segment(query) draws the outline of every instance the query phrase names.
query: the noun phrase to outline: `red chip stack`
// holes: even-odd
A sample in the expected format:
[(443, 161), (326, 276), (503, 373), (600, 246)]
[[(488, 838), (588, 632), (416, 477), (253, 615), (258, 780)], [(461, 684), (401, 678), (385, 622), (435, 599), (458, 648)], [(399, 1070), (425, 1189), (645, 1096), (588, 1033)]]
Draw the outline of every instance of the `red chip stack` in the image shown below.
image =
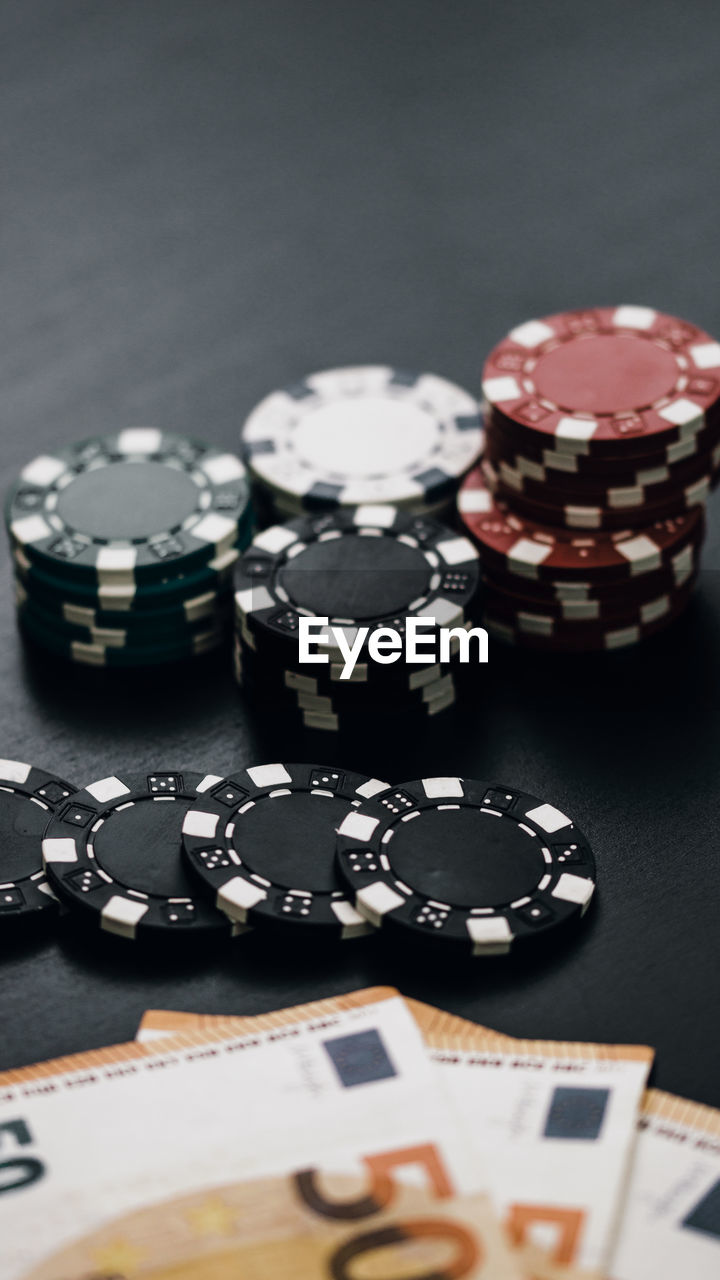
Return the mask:
[(521, 324), (491, 351), (484, 368), (483, 391), (486, 404), (485, 456), (465, 480), (458, 496), (461, 519), (479, 547), (485, 575), (485, 624), (495, 636), (529, 647), (562, 650), (608, 649), (630, 645), (668, 625), (687, 605), (698, 573), (706, 501), (720, 474), (720, 343), (691, 324), (647, 307), (624, 306), (562, 313)]

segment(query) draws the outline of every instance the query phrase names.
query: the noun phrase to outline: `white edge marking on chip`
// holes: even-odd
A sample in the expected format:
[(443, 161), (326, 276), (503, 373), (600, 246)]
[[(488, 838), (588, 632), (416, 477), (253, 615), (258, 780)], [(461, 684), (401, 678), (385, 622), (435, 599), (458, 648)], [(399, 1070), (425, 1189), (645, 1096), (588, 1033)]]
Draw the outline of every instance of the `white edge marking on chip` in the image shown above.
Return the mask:
[(222, 777), (215, 775), (205, 775), (196, 788), (197, 793), (204, 793), (212, 789), (216, 785), (223, 781)]
[(267, 898), (267, 891), (241, 877), (234, 877), (219, 889), (216, 899), (216, 905), (233, 919), (239, 920), (240, 923), (245, 923), (247, 916), (247, 911)]
[(191, 527), (192, 536), (210, 545), (220, 548), (236, 536), (237, 528), (236, 522), (216, 512), (209, 512), (196, 524)]
[(434, 621), (439, 627), (450, 627), (456, 624), (461, 625), (464, 620), (464, 612), (462, 606), (456, 601), (442, 597), (438, 597), (430, 604), (423, 606), (423, 615), (417, 615), (416, 621), (420, 623), (426, 620)]
[(363, 843), (370, 840), (378, 825), (378, 820), (369, 815), (354, 811), (346, 815), (337, 830), (338, 835)]
[(182, 830), (183, 834), (201, 838), (214, 839), (219, 821), (219, 815), (209, 813), (204, 811), (191, 809), (186, 813), (183, 823)]
[(31, 766), (23, 762), (16, 761), (5, 759), (0, 760), (0, 780), (18, 783), (24, 783), (27, 779), (31, 770)]
[(469, 514), (488, 514), (494, 506), (492, 495), (484, 488), (462, 488), (458, 496), (458, 505), (461, 512)]
[(611, 631), (606, 633), (605, 638), (605, 647), (610, 650), (628, 646), (639, 642), (641, 638), (640, 628), (636, 625), (632, 625), (620, 630)]
[(148, 455), (160, 452), (162, 445), (162, 432), (155, 428), (144, 427), (125, 429), (118, 434), (118, 448), (121, 453), (128, 455)]
[(271, 554), (276, 554), (282, 551), (297, 541), (297, 534), (283, 526), (275, 525), (260, 533), (253, 540), (252, 547), (267, 551)]
[(77, 863), (77, 850), (75, 840), (71, 837), (52, 837), (42, 840), (42, 855), (44, 863)]
[(510, 376), (489, 379), (483, 383), (483, 393), (485, 397), (491, 404), (511, 401), (520, 399), (522, 394), (521, 389), (516, 379)]
[(511, 330), (508, 336), (511, 340), (528, 349), (534, 348), (551, 339), (555, 336), (553, 329), (543, 321), (536, 319), (532, 319)]
[(548, 833), (552, 834), (571, 824), (571, 819), (552, 805), (546, 803), (526, 812), (525, 817), (540, 826)]
[(404, 897), (396, 892), (382, 881), (376, 881), (375, 883), (365, 886), (356, 893), (356, 902), (361, 912), (374, 926), (379, 927), (383, 916), (403, 905), (406, 901)]
[(66, 464), (53, 455), (39, 455), (21, 471), (21, 477), (24, 482), (40, 487), (50, 487), (55, 481), (67, 468)]
[(134, 570), (137, 558), (136, 550), (131, 547), (114, 548), (110, 547), (102, 547), (97, 554), (96, 565), (99, 573), (106, 572), (125, 572), (129, 574)]
[(386, 528), (392, 527), (397, 514), (396, 508), (390, 505), (382, 504), (367, 504), (356, 507), (353, 523), (359, 528), (365, 525)]
[(670, 610), (671, 604), (669, 596), (665, 595), (656, 599), (641, 606), (640, 613), (640, 620), (642, 624), (647, 624), (657, 620), (667, 614)]
[(376, 778), (371, 778), (356, 789), (356, 794), (365, 798), (370, 798), (377, 794), (389, 789), (389, 784)]
[(369, 921), (354, 908), (351, 903), (344, 899), (331, 902), (331, 910), (342, 927), (342, 938), (349, 938), (366, 934), (370, 929)]
[(247, 772), (255, 786), (262, 788), (268, 786), (278, 786), (292, 782), (292, 777), (282, 764), (275, 763), (248, 768)]
[(535, 566), (543, 563), (552, 552), (553, 548), (550, 544), (543, 544), (529, 539), (521, 538), (510, 548), (507, 559)]
[(501, 916), (494, 917), (469, 917), (466, 922), (467, 931), (473, 943), (473, 954), (489, 953), (500, 954), (508, 951), (514, 935), (506, 918)]
[(105, 906), (101, 913), (101, 929), (128, 938), (135, 938), (137, 924), (147, 912), (149, 908), (148, 904), (126, 898), (120, 895), (114, 895)]
[(562, 440), (576, 442), (582, 445), (594, 437), (598, 425), (596, 419), (579, 419), (571, 417), (564, 417), (559, 419), (554, 433), (556, 437)]
[(462, 779), (458, 777), (433, 777), (422, 779), (422, 784), (425, 795), (429, 798), (464, 797), (464, 791)]
[(697, 423), (699, 427), (704, 421), (704, 413), (695, 402), (683, 397), (680, 397), (659, 410), (659, 416), (676, 426), (683, 426), (693, 423)]
[(92, 783), (84, 789), (100, 803), (104, 803), (130, 794), (130, 789), (115, 776), (110, 776)]
[(437, 544), (436, 550), (445, 560), (448, 564), (453, 565), (478, 559), (478, 552), (466, 537), (457, 537)]
[(14, 538), (23, 545), (30, 545), (49, 537), (52, 531), (41, 515), (32, 515), (13, 521), (11, 525), (11, 532)]
[(602, 524), (602, 510), (597, 508), (566, 506), (564, 510), (566, 525), (570, 528), (584, 528), (599, 529)]
[(642, 482), (636, 486), (633, 486), (612, 488), (608, 490), (608, 505), (615, 509), (624, 509), (630, 507), (634, 507), (642, 504), (645, 499)]
[(203, 461), (202, 469), (212, 482), (218, 485), (231, 482), (244, 477), (246, 473), (244, 465), (236, 455), (230, 452), (210, 457)]
[(568, 873), (563, 873), (552, 892), (552, 896), (578, 905), (585, 906), (589, 903), (595, 888), (593, 881), (585, 877), (578, 876)]
[(720, 344), (716, 342), (700, 344), (690, 348), (690, 355), (697, 368), (701, 369), (716, 368), (720, 365)]
[(235, 604), (241, 615), (245, 616), (254, 612), (271, 607), (275, 602), (265, 586), (255, 586), (235, 593)]
[(645, 330), (651, 328), (657, 317), (656, 311), (650, 308), (636, 305), (625, 304), (617, 307), (613, 315), (613, 324), (619, 327)]
[(660, 552), (656, 543), (646, 535), (640, 535), (616, 544), (617, 551), (632, 565), (647, 564), (648, 569), (660, 566), (661, 560)]

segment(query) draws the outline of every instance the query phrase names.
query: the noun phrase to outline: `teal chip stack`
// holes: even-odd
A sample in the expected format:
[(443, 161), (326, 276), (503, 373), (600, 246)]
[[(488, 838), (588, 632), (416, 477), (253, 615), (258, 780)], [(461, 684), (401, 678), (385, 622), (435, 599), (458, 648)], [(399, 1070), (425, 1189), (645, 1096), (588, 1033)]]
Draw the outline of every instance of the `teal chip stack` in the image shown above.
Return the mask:
[(84, 665), (137, 667), (181, 660), (218, 647), (228, 635), (231, 614), (233, 565), (252, 536), (252, 515), (245, 467), (237, 456), (196, 440), (144, 427), (83, 441), (35, 459), (26, 466), (7, 496), (5, 516), (13, 559), (18, 615), (23, 632), (44, 649)]

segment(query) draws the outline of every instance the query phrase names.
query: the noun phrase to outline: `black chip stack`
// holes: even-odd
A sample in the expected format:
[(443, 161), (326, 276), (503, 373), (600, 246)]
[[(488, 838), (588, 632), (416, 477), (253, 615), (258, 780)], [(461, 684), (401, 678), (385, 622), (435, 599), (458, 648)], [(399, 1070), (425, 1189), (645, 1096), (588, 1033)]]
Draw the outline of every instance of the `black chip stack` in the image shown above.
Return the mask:
[[(281, 708), (289, 719), (309, 728), (334, 731), (398, 717), (421, 724), (455, 704), (457, 693), (460, 636), (446, 636), (450, 649), (439, 652), (440, 629), (469, 630), (477, 604), (479, 560), (471, 543), (440, 522), (385, 506), (366, 506), (323, 516), (307, 517), (272, 527), (258, 534), (239, 562), (235, 572), (236, 676), (261, 712)], [(435, 648), (424, 662), (408, 663), (403, 650), (392, 664), (374, 661), (368, 647), (374, 634), (389, 627), (404, 639), (409, 618), (430, 617), (435, 627), (427, 629), (427, 638)], [(298, 640), (302, 618), (325, 618), (329, 621), (318, 648), (325, 661), (317, 664), (301, 661)], [(334, 627), (340, 628), (348, 644), (355, 643), (359, 626), (369, 628), (350, 679), (343, 678), (344, 660)]]
[(29, 462), (7, 496), (5, 518), (13, 557), (18, 615), (24, 634), (44, 649), (84, 665), (136, 667), (183, 659), (216, 648), (227, 635), (231, 616), (232, 570), (241, 548), (247, 546), (252, 528), (248, 480), (240, 458), (201, 442), (148, 428), (132, 428), (114, 435), (85, 440)]

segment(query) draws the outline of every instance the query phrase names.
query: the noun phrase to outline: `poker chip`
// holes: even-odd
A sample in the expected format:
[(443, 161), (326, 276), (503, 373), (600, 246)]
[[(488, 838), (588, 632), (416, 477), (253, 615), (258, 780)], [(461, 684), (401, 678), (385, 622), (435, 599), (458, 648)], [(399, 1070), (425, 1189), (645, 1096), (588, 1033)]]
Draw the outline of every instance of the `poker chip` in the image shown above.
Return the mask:
[(12, 556), (15, 576), (33, 597), (58, 604), (110, 613), (134, 614), (141, 615), (173, 609), (192, 613), (196, 601), (206, 599), (209, 594), (225, 597), (232, 582), (232, 571), (240, 552), (236, 549), (225, 552), (198, 572), (167, 577), (153, 582), (149, 588), (130, 583), (120, 585), (100, 584), (96, 587), (75, 581), (67, 581), (45, 572), (27, 559), (22, 552), (15, 549)]
[(11, 542), (22, 549), (30, 560), (70, 578), (108, 584), (158, 579), (166, 576), (171, 565), (182, 572), (200, 567), (236, 545), (239, 523), (246, 517), (249, 494), (245, 469), (239, 458), (197, 441), (148, 428), (133, 428), (112, 436), (82, 441), (52, 455), (42, 455), (26, 465), (6, 501), (6, 521)]
[[(515, 510), (536, 522), (580, 529), (624, 529), (629, 518), (639, 517), (648, 524), (672, 517), (680, 512), (704, 505), (711, 491), (713, 476), (709, 472), (692, 483), (675, 490), (663, 499), (648, 500), (642, 490), (614, 490), (611, 504), (584, 505), (577, 499), (563, 502), (565, 494), (552, 494), (558, 500), (554, 503), (540, 500), (533, 495), (531, 482), (523, 481), (510, 487), (486, 461), (483, 465), (483, 473), (490, 489), (499, 500), (512, 503)], [(642, 503), (637, 501), (638, 497), (646, 498)]]
[(192, 631), (175, 639), (144, 643), (126, 644), (119, 648), (114, 642), (86, 639), (76, 639), (57, 628), (50, 629), (40, 622), (32, 610), (21, 607), (18, 611), (18, 623), (21, 631), (30, 641), (53, 654), (83, 666), (108, 667), (134, 667), (162, 665), (195, 657), (216, 649), (228, 638), (227, 627), (220, 624)]
[[(250, 699), (261, 703), (275, 702), (304, 727), (338, 732), (367, 724), (370, 715), (399, 715), (426, 724), (427, 718), (455, 706), (457, 693), (455, 678), (461, 634), (471, 626), (479, 582), (479, 556), (469, 540), (435, 520), (384, 506), (367, 506), (289, 522), (258, 534), (239, 562), (235, 573), (236, 677)], [(402, 639), (412, 616), (431, 620), (422, 638), (437, 645), (441, 627), (455, 632), (443, 664), (430, 652), (426, 662), (410, 663), (400, 650), (396, 663), (377, 663), (370, 650), (370, 637), (382, 628), (392, 628)], [(301, 618), (328, 619), (316, 634), (320, 664), (302, 662), (298, 641)], [(351, 679), (345, 679), (340, 636), (345, 644), (357, 646)]]
[(459, 511), (463, 524), (480, 548), (483, 560), (522, 577), (540, 580), (610, 581), (636, 577), (666, 568), (676, 554), (700, 536), (704, 527), (704, 512), (701, 505), (672, 518), (644, 526), (609, 532), (576, 533), (530, 520), (512, 510), (509, 503), (494, 500), (480, 468), (475, 468), (466, 479), (459, 494)]
[(674, 619), (685, 605), (695, 585), (696, 574), (692, 574), (683, 585), (640, 603), (626, 602), (624, 606), (613, 601), (609, 606), (601, 607), (598, 602), (566, 602), (554, 608), (516, 600), (504, 592), (488, 589), (485, 596), (485, 617), (490, 619), (497, 625), (504, 621), (520, 633), (551, 638), (570, 645), (574, 642), (592, 647), (614, 647), (612, 642), (616, 633), (635, 631), (639, 640), (648, 626)]
[(346, 940), (369, 932), (370, 926), (351, 904), (335, 869), (335, 832), (339, 825), (366, 801), (387, 790), (387, 783), (333, 766), (277, 763), (248, 768), (217, 782), (186, 812), (183, 823), (183, 845), (188, 865), (216, 906), (241, 924), (285, 927), (288, 934), (314, 932)]
[(2, 882), (0, 886), (0, 933), (4, 923), (57, 909), (57, 900), (49, 884), (42, 864), (41, 841), (50, 820), (76, 788), (55, 775), (25, 763), (11, 760), (0, 760), (0, 842), (2, 849)]
[(486, 571), (484, 598), (486, 611), (493, 599), (500, 598), (505, 605), (516, 611), (527, 609), (538, 611), (569, 620), (598, 619), (611, 617), (633, 609), (638, 609), (696, 580), (699, 567), (699, 554), (691, 544), (678, 554), (669, 570), (645, 575), (640, 578), (613, 585), (610, 589), (590, 584), (556, 583), (540, 583), (507, 573)]
[(350, 734), (364, 726), (371, 730), (391, 711), (395, 724), (399, 720), (407, 727), (411, 723), (418, 729), (424, 727), (431, 718), (455, 705), (458, 694), (455, 671), (439, 664), (413, 672), (405, 682), (383, 685), (367, 679), (344, 682), (337, 680), (323, 681), (304, 672), (291, 670), (269, 672), (257, 663), (256, 656), (240, 641), (236, 639), (234, 659), (235, 678), (248, 698), (265, 716), (270, 708), (280, 711), (287, 720), (307, 728), (337, 733), (347, 730)]
[[(235, 610), (253, 633), (266, 632), (296, 647), (300, 616), (328, 617), (329, 624), (343, 628), (349, 640), (362, 624), (374, 630), (391, 625), (401, 630), (407, 617), (432, 617), (439, 627), (461, 624), (476, 592), (479, 578), (478, 555), (471, 543), (442, 524), (385, 506), (367, 506), (319, 517), (291, 521), (258, 534), (238, 564), (235, 575)], [(326, 637), (328, 647), (335, 647), (331, 637)]]
[(595, 479), (579, 476), (568, 479), (534, 464), (530, 460), (516, 457), (517, 465), (502, 457), (494, 461), (490, 456), (483, 460), (483, 469), (490, 484), (500, 485), (506, 492), (516, 492), (537, 503), (559, 507), (578, 505), (594, 506), (602, 512), (630, 513), (631, 519), (635, 508), (653, 506), (661, 502), (687, 507), (707, 498), (710, 490), (717, 482), (720, 459), (720, 444), (712, 450), (709, 458), (703, 456), (678, 464), (673, 468), (658, 468), (635, 471), (622, 478), (599, 477)]
[(589, 843), (571, 819), (554, 806), (518, 790), (493, 783), (455, 777), (439, 777), (403, 783), (367, 801), (346, 816), (337, 829), (337, 867), (359, 913), (377, 927), (391, 929), (450, 944), (477, 956), (506, 953), (516, 941), (538, 936), (584, 915), (595, 889), (595, 862)]
[(181, 936), (223, 936), (242, 931), (227, 916), (197, 895), (185, 869), (181, 851), (183, 821), (196, 800), (223, 782), (219, 776), (188, 772), (165, 772), (105, 777), (74, 793), (61, 805), (57, 806), (42, 840), (42, 856), (49, 883), (62, 901), (98, 928), (134, 941), (155, 939), (166, 943)]
[(421, 513), (450, 501), (464, 472), (476, 461), (482, 449), (483, 435), (478, 404), (469, 393), (445, 379), (428, 373), (407, 372), (384, 366), (359, 366), (323, 371), (267, 396), (251, 413), (241, 431), (241, 449), (250, 473), (281, 515), (292, 515), (297, 507), (309, 511), (326, 511), (338, 508), (380, 503), (406, 507)]
[(16, 603), (21, 633), (33, 643), (78, 665), (140, 667), (184, 660), (219, 646), (228, 634), (232, 604), (232, 568), (252, 533), (252, 511), (246, 469), (238, 457), (194, 440), (144, 428), (81, 442), (32, 461), (8, 494), (5, 510), (16, 584)]
[(499, 469), (503, 463), (521, 475), (549, 485), (567, 486), (573, 493), (590, 485), (600, 488), (640, 486), (644, 488), (677, 480), (691, 479), (708, 468), (717, 468), (719, 461), (720, 421), (704, 428), (696, 435), (643, 455), (632, 455), (629, 445), (624, 445), (622, 453), (611, 457), (600, 457), (561, 453), (531, 441), (517, 439), (498, 415), (491, 413), (487, 417), (484, 457)]
[(561, 313), (522, 323), (490, 352), (483, 370), (483, 395), (491, 407), (516, 426), (518, 437), (545, 438), (552, 448), (562, 452), (600, 456), (617, 452), (621, 440), (654, 448), (694, 436), (717, 417), (720, 398), (720, 343), (693, 325), (645, 306), (627, 305)]

